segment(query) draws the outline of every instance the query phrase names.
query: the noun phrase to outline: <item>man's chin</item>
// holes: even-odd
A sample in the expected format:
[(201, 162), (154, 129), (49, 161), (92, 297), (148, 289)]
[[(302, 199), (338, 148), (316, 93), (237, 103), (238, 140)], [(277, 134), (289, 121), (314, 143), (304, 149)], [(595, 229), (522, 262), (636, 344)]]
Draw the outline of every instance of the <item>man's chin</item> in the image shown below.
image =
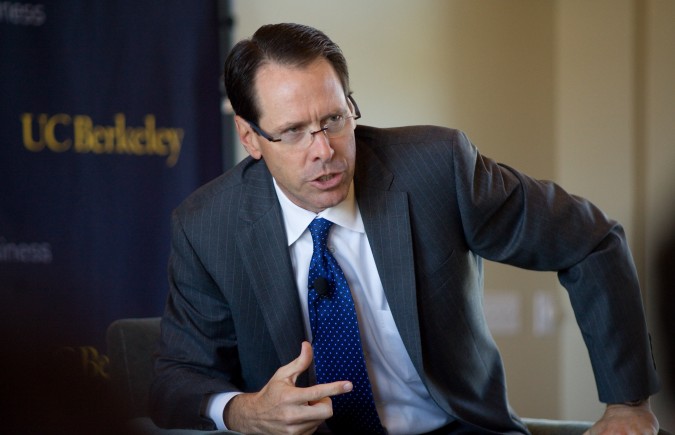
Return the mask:
[(323, 192), (316, 197), (316, 200), (311, 202), (310, 206), (310, 210), (318, 213), (328, 208), (334, 207), (344, 201), (348, 193), (348, 189), (342, 189), (334, 191), (328, 192)]

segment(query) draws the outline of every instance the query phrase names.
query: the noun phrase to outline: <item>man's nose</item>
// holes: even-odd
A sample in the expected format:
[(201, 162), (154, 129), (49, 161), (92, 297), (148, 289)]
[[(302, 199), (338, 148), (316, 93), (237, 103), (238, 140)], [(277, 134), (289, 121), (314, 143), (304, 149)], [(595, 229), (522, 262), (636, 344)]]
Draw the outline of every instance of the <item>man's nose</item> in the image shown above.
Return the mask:
[(335, 151), (332, 147), (329, 139), (324, 129), (317, 132), (313, 136), (313, 141), (311, 145), (311, 151), (316, 154), (314, 155), (323, 161), (327, 161), (331, 159)]

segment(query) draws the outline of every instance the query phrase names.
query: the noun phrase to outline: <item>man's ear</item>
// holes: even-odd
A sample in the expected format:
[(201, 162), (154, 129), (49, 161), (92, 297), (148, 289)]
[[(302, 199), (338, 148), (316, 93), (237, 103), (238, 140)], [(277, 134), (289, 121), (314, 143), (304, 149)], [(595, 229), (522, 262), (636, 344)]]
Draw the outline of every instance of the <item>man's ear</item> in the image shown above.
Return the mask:
[(258, 136), (247, 121), (243, 118), (237, 115), (234, 118), (236, 128), (240, 141), (250, 156), (257, 160), (262, 157), (262, 153), (258, 145)]

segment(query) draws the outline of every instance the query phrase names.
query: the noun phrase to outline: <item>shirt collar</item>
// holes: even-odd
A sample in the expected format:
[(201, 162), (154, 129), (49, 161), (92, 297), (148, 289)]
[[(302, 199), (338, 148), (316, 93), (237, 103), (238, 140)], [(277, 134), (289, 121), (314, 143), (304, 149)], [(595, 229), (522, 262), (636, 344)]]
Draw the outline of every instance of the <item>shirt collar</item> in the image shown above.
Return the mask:
[(347, 197), (340, 203), (333, 207), (328, 208), (317, 214), (302, 208), (292, 202), (279, 187), (275, 179), (273, 179), (275, 190), (281, 206), (287, 237), (288, 246), (291, 246), (303, 233), (314, 218), (318, 217), (322, 217), (340, 226), (356, 232), (365, 233), (365, 229), (363, 223), (355, 197), (353, 180), (350, 185)]

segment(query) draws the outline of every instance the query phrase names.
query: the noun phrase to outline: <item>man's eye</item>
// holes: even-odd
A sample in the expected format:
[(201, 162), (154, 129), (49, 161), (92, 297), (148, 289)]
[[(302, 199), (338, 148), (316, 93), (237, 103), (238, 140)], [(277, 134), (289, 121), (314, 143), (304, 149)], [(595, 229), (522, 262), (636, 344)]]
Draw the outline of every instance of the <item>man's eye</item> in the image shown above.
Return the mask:
[(332, 115), (334, 116), (330, 116), (327, 120), (327, 122), (333, 123), (337, 123), (341, 121), (343, 118), (343, 116), (341, 115)]
[(305, 135), (305, 130), (298, 128), (290, 128), (285, 131), (281, 136), (282, 141), (293, 144), (302, 140)]

